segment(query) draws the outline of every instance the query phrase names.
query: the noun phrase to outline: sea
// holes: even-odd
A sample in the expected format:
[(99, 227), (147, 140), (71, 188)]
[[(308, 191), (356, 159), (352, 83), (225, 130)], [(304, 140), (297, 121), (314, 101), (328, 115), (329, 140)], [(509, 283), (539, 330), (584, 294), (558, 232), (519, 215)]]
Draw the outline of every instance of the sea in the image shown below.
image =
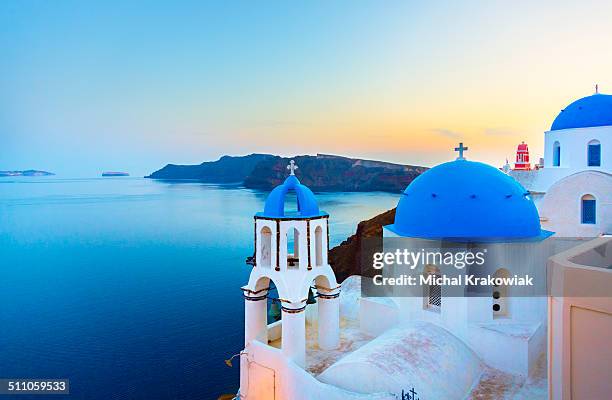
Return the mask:
[[(243, 188), (238, 185), (216, 185), (193, 182), (173, 182), (127, 177), (81, 179), (65, 179), (58, 177), (0, 177), (0, 378), (70, 379), (70, 395), (52, 395), (52, 399), (217, 399), (220, 394), (237, 392), (239, 385), (239, 362), (230, 368), (223, 361), (243, 349), (244, 302), (240, 289), (247, 281), (251, 267), (244, 262), (253, 252), (253, 214), (262, 210), (267, 193)], [(330, 242), (334, 247), (354, 232), (358, 222), (394, 207), (400, 194), (374, 193), (317, 193), (320, 208), (330, 214)], [(40, 396), (18, 395), (17, 400), (40, 399)]]

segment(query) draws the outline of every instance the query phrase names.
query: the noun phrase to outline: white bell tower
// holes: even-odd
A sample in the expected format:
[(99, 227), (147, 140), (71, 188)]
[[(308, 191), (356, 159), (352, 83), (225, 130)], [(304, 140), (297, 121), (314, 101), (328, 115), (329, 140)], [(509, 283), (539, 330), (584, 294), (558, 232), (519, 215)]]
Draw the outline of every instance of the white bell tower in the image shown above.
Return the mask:
[[(270, 280), (274, 283), (278, 293), (278, 301), (281, 306), (281, 354), (301, 367), (305, 367), (306, 345), (306, 330), (305, 309), (311, 288), (316, 289), (318, 300), (318, 346), (324, 350), (337, 348), (339, 344), (339, 298), (340, 288), (328, 261), (329, 235), (327, 213), (320, 211), (315, 197), (311, 190), (300, 183), (295, 174), (297, 167), (292, 159), (288, 167), (290, 174), (282, 184), (272, 190), (266, 201), (264, 211), (254, 215), (254, 236), (255, 254), (248, 284), (242, 287), (245, 300), (245, 353), (249, 353), (250, 344), (255, 340), (268, 345), (267, 301), (270, 293)], [(297, 199), (297, 209), (289, 210), (285, 203), (288, 192), (294, 192)], [(245, 382), (250, 364), (242, 362), (241, 367), (241, 382)]]

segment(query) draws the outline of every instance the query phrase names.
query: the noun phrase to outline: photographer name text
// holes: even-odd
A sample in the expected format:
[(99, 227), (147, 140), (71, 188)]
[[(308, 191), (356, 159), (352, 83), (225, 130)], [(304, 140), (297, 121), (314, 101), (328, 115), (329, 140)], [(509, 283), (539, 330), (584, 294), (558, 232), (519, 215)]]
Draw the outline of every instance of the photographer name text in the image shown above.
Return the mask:
[(408, 275), (402, 275), (395, 277), (385, 277), (381, 275), (376, 275), (372, 278), (374, 285), (381, 286), (423, 286), (427, 285), (452, 286), (533, 286), (533, 278), (526, 274), (521, 276), (517, 275), (510, 277), (498, 277), (491, 275), (482, 276), (470, 275), (449, 276), (443, 275), (434, 275), (433, 274), (416, 276)]

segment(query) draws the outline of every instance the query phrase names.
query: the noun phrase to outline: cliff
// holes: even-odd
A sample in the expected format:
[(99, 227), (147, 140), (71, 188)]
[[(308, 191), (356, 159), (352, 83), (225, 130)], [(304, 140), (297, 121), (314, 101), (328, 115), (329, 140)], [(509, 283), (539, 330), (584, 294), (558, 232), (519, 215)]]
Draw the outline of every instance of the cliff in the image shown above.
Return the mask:
[[(397, 164), (385, 162), (350, 158), (339, 156), (320, 154), (316, 156), (298, 156), (293, 158), (299, 167), (297, 174), (301, 182), (314, 191), (376, 191), (401, 192), (414, 178), (427, 169), (423, 167)], [(244, 181), (245, 187), (265, 190), (269, 190), (282, 183), (287, 175), (286, 166), (291, 158), (273, 157), (258, 163), (253, 171)]]
[(169, 164), (159, 170), (154, 172), (145, 178), (175, 180), (196, 180), (208, 183), (242, 183), (245, 179), (253, 170), (258, 163), (274, 156), (266, 154), (251, 154), (246, 156), (223, 156), (218, 161), (204, 162), (198, 165), (181, 165)]
[(316, 156), (300, 156), (289, 158), (264, 154), (252, 154), (247, 156), (237, 157), (225, 156), (216, 161), (203, 163), (199, 165), (169, 165), (151, 174), (148, 178), (174, 180), (189, 179), (212, 183), (241, 183), (248, 188), (263, 190), (270, 190), (283, 182), (288, 173), (286, 167), (291, 159), (295, 160), (299, 168), (296, 173), (302, 183), (308, 186), (314, 191), (377, 191), (400, 192), (417, 176), (424, 171), (425, 167), (414, 166), (320, 154)]
[[(339, 245), (331, 249), (329, 253), (329, 262), (336, 275), (338, 282), (341, 282), (349, 276), (354, 275), (372, 276), (373, 271), (370, 264), (364, 265), (362, 271), (362, 260), (372, 260), (371, 254), (363, 254), (362, 240), (366, 238), (379, 238), (382, 247), (382, 227), (393, 223), (395, 218), (395, 213), (396, 209), (391, 209), (368, 220), (363, 221), (359, 223), (355, 234), (348, 238)], [(374, 248), (370, 242), (365, 251), (370, 251)]]

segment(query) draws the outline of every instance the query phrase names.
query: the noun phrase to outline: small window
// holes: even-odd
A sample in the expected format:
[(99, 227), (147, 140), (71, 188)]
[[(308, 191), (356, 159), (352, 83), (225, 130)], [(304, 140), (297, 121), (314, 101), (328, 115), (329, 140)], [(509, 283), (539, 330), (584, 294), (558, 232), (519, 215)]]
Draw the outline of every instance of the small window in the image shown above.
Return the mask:
[(561, 149), (559, 141), (555, 141), (553, 145), (553, 166), (557, 167), (560, 166), (561, 156)]
[(299, 255), (300, 239), (300, 234), (297, 228), (289, 228), (286, 234), (287, 240), (287, 264), (288, 268), (299, 268), (299, 261), (300, 253)]
[[(424, 295), (423, 302), (424, 308), (430, 311), (436, 312), (440, 312), (442, 305), (442, 290), (441, 285), (435, 283), (433, 284), (423, 286)], [(422, 273), (427, 277), (435, 281), (441, 276), (440, 271), (436, 266), (432, 265), (427, 265)]]
[[(437, 284), (432, 284), (434, 285), (429, 285), (428, 302), (428, 306), (433, 309), (439, 310), (441, 307), (442, 299), (441, 290), (441, 286)], [(435, 279), (439, 278), (439, 275), (434, 275)]]
[(600, 142), (596, 140), (591, 140), (588, 145), (588, 166), (594, 166), (598, 167), (601, 166), (601, 146)]
[(582, 197), (581, 203), (581, 220), (582, 224), (596, 224), (596, 199), (591, 195), (586, 195)]

